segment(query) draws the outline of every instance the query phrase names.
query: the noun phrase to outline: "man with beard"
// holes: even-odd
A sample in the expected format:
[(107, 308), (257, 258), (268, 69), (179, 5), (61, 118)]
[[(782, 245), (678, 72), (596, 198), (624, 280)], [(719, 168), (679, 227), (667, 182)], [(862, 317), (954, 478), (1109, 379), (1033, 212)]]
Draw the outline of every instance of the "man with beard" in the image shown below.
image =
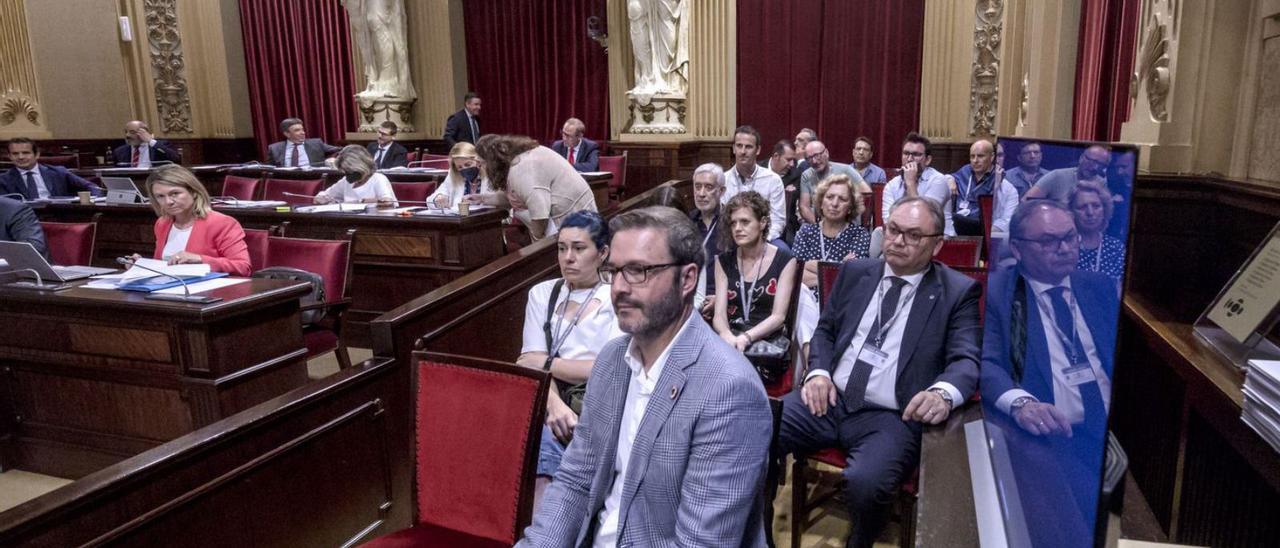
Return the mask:
[(742, 355), (723, 342), (692, 307), (695, 286), (706, 257), (698, 232), (685, 214), (667, 207), (651, 207), (620, 214), (611, 221), (611, 255), (599, 270), (602, 283), (609, 283), (620, 330), (627, 334), (608, 343), (598, 355), (590, 377), (583, 412), (558, 472), (518, 546), (765, 546), (765, 533), (761, 517), (763, 485), (772, 427), (771, 410), (757, 373)]
[(135, 120), (127, 123), (125, 127), (125, 136), (126, 144), (115, 148), (112, 152), (112, 160), (119, 165), (125, 165), (142, 168), (150, 168), (154, 163), (166, 162), (176, 164), (180, 163), (181, 159), (180, 153), (170, 145), (168, 141), (155, 139), (146, 122)]
[(1094, 145), (1087, 148), (1080, 156), (1077, 166), (1053, 170), (1043, 177), (1029, 190), (1024, 195), (1024, 200), (1043, 198), (1053, 199), (1063, 204), (1067, 203), (1078, 181), (1092, 182), (1100, 186), (1107, 186), (1106, 175), (1110, 162), (1110, 152), (1106, 146)]

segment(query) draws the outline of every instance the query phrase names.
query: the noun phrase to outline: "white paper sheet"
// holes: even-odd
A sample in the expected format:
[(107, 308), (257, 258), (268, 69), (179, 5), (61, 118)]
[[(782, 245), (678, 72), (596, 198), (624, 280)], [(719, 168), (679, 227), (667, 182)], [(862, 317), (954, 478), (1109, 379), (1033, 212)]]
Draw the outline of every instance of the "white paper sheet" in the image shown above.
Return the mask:
[[(242, 278), (222, 277), (191, 284), (188, 286), (191, 294), (194, 294), (232, 285), (248, 282), (249, 278)], [(153, 293), (166, 294), (186, 294), (182, 286), (178, 286), (156, 291)]]

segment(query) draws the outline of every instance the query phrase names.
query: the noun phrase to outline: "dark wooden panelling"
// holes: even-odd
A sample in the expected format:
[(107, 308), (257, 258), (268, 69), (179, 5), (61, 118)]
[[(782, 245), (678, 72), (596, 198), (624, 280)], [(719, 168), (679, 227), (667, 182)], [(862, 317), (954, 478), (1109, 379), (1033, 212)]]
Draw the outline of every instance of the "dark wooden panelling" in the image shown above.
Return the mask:
[(1211, 425), (1194, 411), (1188, 423), (1185, 475), (1180, 499), (1182, 505), (1176, 535), (1177, 542), (1184, 544), (1224, 547), (1274, 546), (1280, 537), (1280, 493), (1264, 482), (1260, 482), (1252, 467), (1223, 438), (1217, 428)]
[(732, 144), (726, 141), (699, 141), (660, 143), (637, 143), (610, 141), (606, 146), (610, 155), (627, 154), (626, 182), (623, 197), (627, 199), (648, 191), (666, 181), (689, 178), (697, 165), (708, 162), (715, 162), (725, 167), (733, 163)]
[[(239, 138), (237, 139), (169, 139), (170, 144), (179, 150), (184, 165), (193, 165), (219, 163), (240, 163), (259, 159), (255, 142), (253, 138)], [(82, 169), (99, 165), (99, 157), (105, 158), (115, 148), (126, 144), (122, 139), (63, 139), (40, 142), (42, 154), (58, 154), (63, 150), (74, 150), (79, 156)]]

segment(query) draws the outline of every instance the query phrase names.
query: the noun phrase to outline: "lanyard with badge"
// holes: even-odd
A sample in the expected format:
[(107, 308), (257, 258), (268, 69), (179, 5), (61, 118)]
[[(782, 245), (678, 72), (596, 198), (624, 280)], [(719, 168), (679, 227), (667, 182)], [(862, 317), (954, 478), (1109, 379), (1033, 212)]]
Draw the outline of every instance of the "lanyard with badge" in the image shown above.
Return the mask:
[(1071, 299), (1064, 299), (1067, 303), (1072, 323), (1072, 327), (1070, 335), (1062, 331), (1054, 320), (1053, 303), (1044, 295), (1048, 291), (1037, 294), (1038, 304), (1050, 312), (1051, 323), (1054, 334), (1058, 338), (1068, 362), (1067, 367), (1063, 369), (1063, 377), (1068, 385), (1074, 387), (1097, 381), (1093, 368), (1086, 355), (1080, 355), (1077, 350), (1084, 344), (1077, 345), (1079, 335), (1076, 326), (1076, 314), (1077, 308), (1073, 294), (1069, 295)]
[[(580, 303), (577, 311), (567, 328), (562, 329), (565, 316), (564, 312), (561, 313), (556, 323), (556, 328), (552, 337), (553, 343), (552, 348), (548, 348), (548, 355), (553, 357), (558, 356), (563, 345), (580, 320), (588, 306), (599, 285), (598, 283), (588, 290), (587, 297)], [(565, 298), (564, 306), (566, 312), (568, 305), (572, 300), (573, 290), (569, 290)]]
[(712, 221), (707, 230), (706, 234), (702, 243), (703, 247), (705, 248), (710, 238), (714, 232), (718, 224), (719, 218), (717, 215)]
[(869, 332), (856, 360), (862, 361), (877, 369), (881, 369), (887, 365), (889, 356), (882, 348), (886, 335), (896, 318), (911, 300), (916, 286), (909, 284), (909, 290), (905, 290), (900, 294), (897, 307), (891, 316), (886, 321), (881, 315), (881, 309), (883, 298), (885, 293), (884, 282), (888, 280), (888, 276), (881, 279), (876, 295), (876, 317), (878, 325), (874, 333)]
[(755, 286), (760, 276), (766, 253), (762, 253), (757, 263), (755, 275), (749, 286), (747, 286), (743, 269), (739, 250), (736, 252), (738, 261), (740, 298), (743, 309), (743, 320), (744, 324), (749, 324), (750, 320), (750, 301), (747, 295), (753, 295)]
[(961, 186), (957, 180), (958, 189), (960, 194), (960, 198), (957, 204), (957, 213), (967, 217), (970, 213), (970, 200), (971, 194), (977, 184), (977, 178), (971, 174), (969, 178), (969, 183), (967, 187)]
[[(822, 261), (833, 261), (827, 255), (825, 247), (825, 240), (828, 238), (821, 232), (821, 225), (818, 230), (819, 234), (820, 256)], [(847, 224), (846, 227), (841, 230), (833, 240), (837, 242), (841, 239), (844, 233), (848, 228)]]

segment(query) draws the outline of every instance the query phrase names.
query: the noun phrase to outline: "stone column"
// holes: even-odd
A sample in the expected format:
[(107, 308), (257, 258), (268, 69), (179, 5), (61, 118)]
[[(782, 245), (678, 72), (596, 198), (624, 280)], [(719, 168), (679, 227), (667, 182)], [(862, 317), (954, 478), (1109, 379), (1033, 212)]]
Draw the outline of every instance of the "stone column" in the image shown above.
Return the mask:
[(965, 89), (972, 89), (975, 27), (975, 2), (971, 0), (931, 0), (925, 4), (925, 16), (921, 73), (920, 120), (918, 130), (937, 142), (965, 142), (969, 140), (970, 120), (970, 95)]
[(0, 66), (0, 139), (21, 136), (43, 139), (51, 137), (42, 112), (31, 44), (28, 31), (24, 0), (0, 0), (0, 57), (5, 60)]

